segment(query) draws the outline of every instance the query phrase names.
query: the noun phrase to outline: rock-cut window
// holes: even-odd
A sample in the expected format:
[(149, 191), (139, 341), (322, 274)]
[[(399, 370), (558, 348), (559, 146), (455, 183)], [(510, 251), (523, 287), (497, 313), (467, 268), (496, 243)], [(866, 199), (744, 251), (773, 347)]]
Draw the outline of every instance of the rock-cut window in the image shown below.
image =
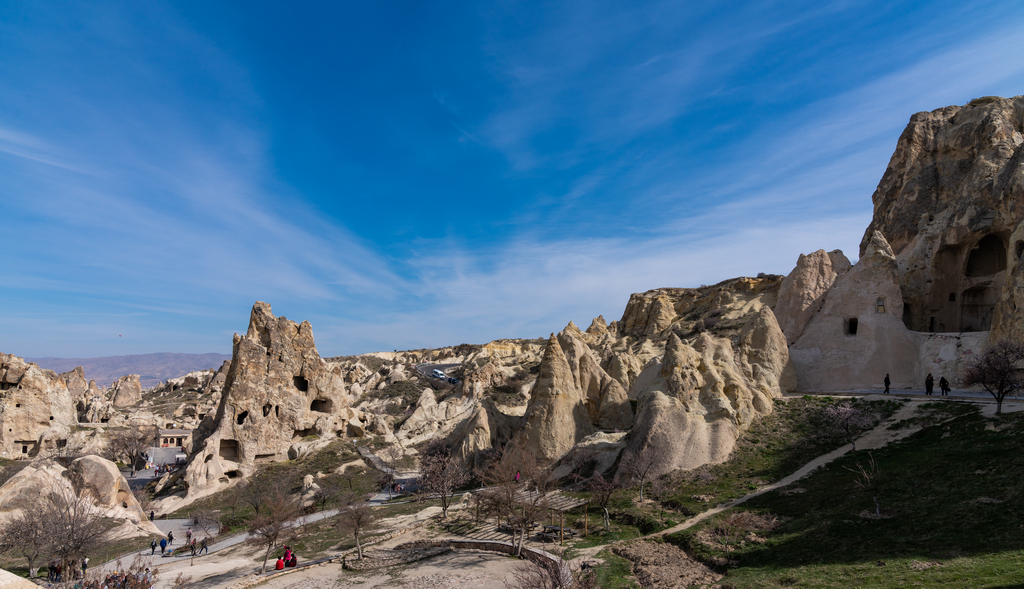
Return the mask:
[(858, 327), (858, 323), (859, 323), (857, 318), (851, 318), (846, 320), (845, 325), (845, 334), (848, 335), (853, 336), (857, 335)]

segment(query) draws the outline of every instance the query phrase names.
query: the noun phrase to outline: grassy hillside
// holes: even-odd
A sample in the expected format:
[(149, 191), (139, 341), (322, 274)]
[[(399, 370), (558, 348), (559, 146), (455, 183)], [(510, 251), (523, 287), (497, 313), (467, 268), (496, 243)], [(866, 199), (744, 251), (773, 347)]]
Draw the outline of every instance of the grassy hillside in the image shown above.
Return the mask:
[[(924, 414), (913, 423), (899, 423), (892, 427), (926, 426), (923, 430), (883, 449), (849, 454), (790, 487), (757, 497), (700, 525), (667, 538), (701, 560), (727, 573), (722, 585), (739, 588), (818, 587), (1024, 587), (1024, 413), (988, 418), (981, 415), (976, 405), (947, 401), (923, 405)], [(739, 512), (749, 512), (760, 517), (735, 517)], [(875, 475), (866, 481), (860, 469)], [(876, 517), (876, 498), (882, 515)]]

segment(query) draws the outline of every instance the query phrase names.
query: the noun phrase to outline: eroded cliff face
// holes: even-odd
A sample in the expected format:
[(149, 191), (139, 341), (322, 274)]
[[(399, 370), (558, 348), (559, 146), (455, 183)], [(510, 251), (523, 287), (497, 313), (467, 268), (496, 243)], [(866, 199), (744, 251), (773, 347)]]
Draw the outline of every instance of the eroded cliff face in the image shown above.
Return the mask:
[(200, 427), (196, 444), (199, 450), (192, 458), (184, 478), (190, 492), (228, 482), (232, 478), (249, 475), (258, 463), (281, 460), (300, 454), (311, 444), (346, 433), (347, 420), (357, 418), (350, 408), (342, 378), (317, 353), (310, 323), (297, 324), (283, 317), (275, 317), (267, 303), (257, 302), (252, 310), (248, 332), (243, 336), (235, 335), (232, 359), (217, 412)]
[(45, 370), (14, 355), (0, 354), (0, 449), (6, 458), (19, 458), (34, 457), (45, 451), (53, 449), (60, 443), (66, 443), (70, 434), (70, 426), (78, 422), (74, 402), (67, 383), (71, 375), (58, 375), (50, 370)]
[(649, 363), (634, 385), (638, 408), (634, 426), (626, 437), (626, 445), (617, 476), (624, 479), (631, 478), (631, 465), (651, 459), (654, 463), (651, 473), (655, 476), (678, 469), (692, 469), (707, 463), (719, 462), (728, 457), (739, 434), (760, 416), (768, 414), (773, 410), (772, 400), (794, 387), (795, 380), (784, 336), (769, 308), (763, 307), (742, 329), (736, 342), (703, 332), (688, 344), (674, 334), (669, 337), (664, 357), (658, 362)]
[(928, 332), (994, 331), (996, 337), (1016, 333), (1023, 317), (1013, 285), (1018, 278), (1006, 272), (1024, 254), (1024, 240), (1012, 238), (1024, 215), (1024, 97), (1004, 98), (988, 97), (977, 99), (964, 106), (952, 106), (913, 115), (872, 198), (875, 212), (861, 245), (861, 255), (865, 254), (876, 231), (880, 232), (891, 246), (897, 261), (903, 300), (902, 320), (911, 331)]

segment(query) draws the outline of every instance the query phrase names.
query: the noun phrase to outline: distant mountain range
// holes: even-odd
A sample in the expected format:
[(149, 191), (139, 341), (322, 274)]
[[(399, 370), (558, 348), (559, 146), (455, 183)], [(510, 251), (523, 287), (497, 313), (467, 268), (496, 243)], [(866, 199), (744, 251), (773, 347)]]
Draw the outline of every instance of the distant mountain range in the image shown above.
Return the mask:
[(200, 354), (166, 353), (89, 358), (58, 358), (54, 357), (34, 358), (25, 358), (26, 361), (34, 362), (42, 368), (51, 369), (59, 373), (66, 372), (82, 365), (87, 380), (95, 379), (98, 386), (104, 387), (108, 386), (119, 377), (128, 374), (139, 374), (141, 383), (144, 388), (153, 387), (170, 378), (178, 377), (192, 371), (220, 367), (223, 362), (231, 359), (231, 355), (214, 353)]

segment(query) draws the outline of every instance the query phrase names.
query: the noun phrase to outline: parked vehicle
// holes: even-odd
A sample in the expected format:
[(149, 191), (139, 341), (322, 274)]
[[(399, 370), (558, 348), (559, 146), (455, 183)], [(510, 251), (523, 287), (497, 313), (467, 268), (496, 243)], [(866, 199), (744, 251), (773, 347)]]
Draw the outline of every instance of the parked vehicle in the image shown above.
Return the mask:
[(435, 368), (432, 372), (432, 376), (436, 378), (442, 379), (442, 380), (446, 378), (446, 377), (443, 371), (436, 369)]

